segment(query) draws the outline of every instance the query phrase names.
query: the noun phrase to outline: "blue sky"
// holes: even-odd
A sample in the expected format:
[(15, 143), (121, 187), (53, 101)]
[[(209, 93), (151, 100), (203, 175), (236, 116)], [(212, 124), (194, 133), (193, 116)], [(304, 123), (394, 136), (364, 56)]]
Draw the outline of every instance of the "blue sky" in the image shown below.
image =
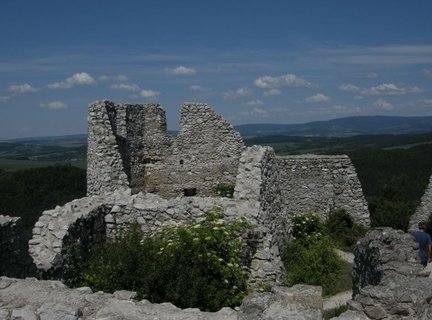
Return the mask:
[(169, 129), (178, 129), (179, 106), (185, 102), (206, 102), (233, 124), (258, 123), (300, 123), (351, 116), (374, 115), (432, 116), (432, 0), (364, 0), (360, 1), (344, 0), (263, 1), (253, 0), (156, 0), (1, 0), (0, 7), (0, 139), (23, 137), (85, 133), (88, 104), (95, 100), (108, 99), (118, 102), (137, 103), (158, 102), (166, 109)]

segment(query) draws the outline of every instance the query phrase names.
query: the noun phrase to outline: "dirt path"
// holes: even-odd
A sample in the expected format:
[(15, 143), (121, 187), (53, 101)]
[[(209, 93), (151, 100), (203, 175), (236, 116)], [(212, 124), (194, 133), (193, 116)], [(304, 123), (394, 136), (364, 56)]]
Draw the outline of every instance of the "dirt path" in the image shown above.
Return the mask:
[(347, 302), (348, 301), (352, 299), (352, 291), (350, 290), (348, 291), (339, 293), (333, 296), (326, 298), (323, 299), (323, 307), (324, 311), (332, 309), (337, 308), (346, 304)]
[(336, 252), (341, 259), (347, 262), (352, 264), (354, 259), (354, 255), (352, 253), (346, 252), (335, 248)]

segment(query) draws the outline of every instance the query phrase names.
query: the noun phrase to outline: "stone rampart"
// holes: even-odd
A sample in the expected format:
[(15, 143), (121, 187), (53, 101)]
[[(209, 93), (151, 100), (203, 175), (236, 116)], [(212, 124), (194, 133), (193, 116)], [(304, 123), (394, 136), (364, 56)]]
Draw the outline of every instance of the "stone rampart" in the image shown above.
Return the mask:
[(134, 194), (140, 191), (156, 193), (166, 198), (170, 198), (182, 195), (186, 189), (199, 196), (208, 196), (215, 195), (215, 189), (220, 184), (234, 185), (240, 155), (244, 147), (241, 137), (228, 123), (205, 104), (183, 104), (181, 111), (179, 135), (171, 136), (167, 134), (165, 113), (159, 105), (153, 104), (142, 105), (116, 104), (109, 101), (97, 101), (89, 107), (88, 163), (88, 195), (113, 191), (119, 188), (130, 187)]
[(31, 257), (28, 255), (27, 248), (28, 235), (24, 234), (24, 229), (21, 225), (21, 218), (0, 215), (0, 275), (4, 275), (14, 277), (22, 277), (32, 275), (36, 270), (33, 265)]
[(418, 227), (418, 223), (421, 222), (427, 222), (432, 215), (432, 174), (429, 181), (429, 184), (424, 193), (421, 199), (420, 204), (417, 208), (414, 214), (411, 216), (410, 221), (410, 229), (415, 229)]
[(337, 156), (317, 155), (301, 155), (299, 156), (288, 156), (276, 158), (277, 170), (277, 184), (279, 185), (280, 195), (287, 215), (308, 213), (315, 212), (324, 220), (328, 218), (328, 214), (333, 210), (344, 209), (352, 216), (355, 222), (364, 225), (369, 225), (370, 221), (367, 203), (362, 191), (354, 166), (348, 156), (344, 155)]
[[(129, 189), (101, 195), (87, 197), (75, 200), (62, 207), (57, 207), (52, 210), (45, 211), (33, 229), (33, 238), (29, 243), (29, 251), (37, 268), (55, 276), (61, 276), (64, 250), (67, 244), (79, 239), (87, 251), (94, 245), (103, 242), (105, 237), (112, 238), (121, 230), (127, 229), (133, 223), (139, 223), (144, 236), (149, 236), (169, 226), (176, 226), (194, 221), (199, 218), (206, 212), (217, 206), (222, 207), (225, 220), (233, 220), (243, 217), (247, 218), (249, 212), (242, 211), (242, 207), (237, 207), (235, 200), (226, 198), (215, 198), (187, 197), (171, 199), (165, 199), (157, 195), (149, 193), (143, 193), (133, 194)], [(272, 234), (264, 227), (257, 225), (256, 229), (250, 235), (254, 243), (254, 247), (250, 257), (250, 265), (246, 266), (249, 270), (249, 285), (256, 288), (276, 283), (282, 273), (282, 266), (278, 252), (277, 245), (273, 240)]]
[(353, 285), (354, 299), (348, 303), (350, 308), (362, 313), (372, 319), (431, 319), (432, 311), (432, 278), (430, 278), (430, 271), (426, 271), (420, 263), (418, 252), (418, 245), (409, 234), (402, 231), (389, 228), (379, 228), (372, 231), (359, 241), (356, 247), (353, 269)]
[[(75, 200), (61, 207), (45, 211), (33, 229), (33, 238), (29, 243), (29, 251), (37, 268), (54, 275), (61, 276), (64, 250), (67, 244), (78, 239), (88, 249), (135, 223), (139, 224), (144, 235), (149, 236), (168, 226), (178, 225), (194, 221), (215, 206), (221, 207), (225, 220), (233, 220), (244, 217), (256, 227), (249, 243), (254, 243), (249, 266), (249, 284), (254, 287), (276, 283), (284, 270), (279, 255), (279, 247), (291, 236), (291, 214), (316, 212), (325, 220), (330, 211), (336, 209), (346, 209), (356, 221), (365, 225), (369, 225), (369, 214), (354, 167), (347, 156), (303, 156), (277, 157), (271, 147), (254, 146), (246, 148), (238, 133), (224, 120), (205, 104), (186, 104), (182, 106), (179, 133), (174, 136), (167, 135), (165, 114), (158, 104), (145, 105), (115, 104), (109, 101), (98, 101), (90, 106), (89, 115), (88, 178), (88, 197)], [(235, 186), (233, 199), (216, 197), (215, 188), (220, 184)]]
[(117, 291), (112, 294), (100, 292), (93, 293), (91, 289), (87, 287), (72, 289), (68, 288), (59, 281), (39, 281), (31, 278), (22, 280), (0, 277), (0, 319), (51, 320), (68, 320), (123, 319), (134, 320), (149, 319), (172, 320), (229, 320), (292, 319), (304, 320), (309, 319), (322, 320), (322, 304), (321, 288), (312, 286), (298, 285), (291, 288), (274, 287), (272, 292), (257, 294), (247, 297), (238, 311), (230, 308), (224, 308), (216, 312), (204, 312), (195, 308), (181, 309), (170, 303), (153, 304), (146, 300), (136, 300), (136, 293), (128, 291)]

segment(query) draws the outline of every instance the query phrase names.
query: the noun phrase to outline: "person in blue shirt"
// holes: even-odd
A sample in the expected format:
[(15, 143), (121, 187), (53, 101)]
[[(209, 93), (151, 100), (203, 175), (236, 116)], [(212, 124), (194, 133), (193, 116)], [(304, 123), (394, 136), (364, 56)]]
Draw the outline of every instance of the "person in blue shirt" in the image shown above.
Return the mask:
[(419, 230), (415, 231), (410, 231), (410, 233), (414, 238), (415, 241), (418, 242), (419, 246), (419, 254), (421, 261), (422, 265), (426, 267), (427, 263), (432, 261), (432, 241), (430, 236), (426, 231), (426, 223), (422, 222), (421, 221), (418, 225)]

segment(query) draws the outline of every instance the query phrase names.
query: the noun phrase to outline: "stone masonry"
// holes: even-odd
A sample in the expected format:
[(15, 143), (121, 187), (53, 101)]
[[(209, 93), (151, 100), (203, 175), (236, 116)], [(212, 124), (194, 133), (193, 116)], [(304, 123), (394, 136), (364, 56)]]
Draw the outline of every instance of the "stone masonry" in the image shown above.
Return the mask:
[(90, 106), (89, 114), (88, 159), (88, 194), (98, 194), (120, 188), (130, 187), (135, 194), (140, 191), (156, 193), (168, 198), (182, 195), (188, 189), (201, 196), (215, 195), (215, 188), (220, 184), (234, 185), (239, 160), (244, 144), (239, 134), (223, 119), (205, 104), (186, 104), (182, 106), (179, 133), (175, 136), (168, 136), (165, 112), (158, 104), (143, 105), (115, 104), (109, 101), (97, 101)]
[(28, 239), (24, 233), (21, 223), (21, 218), (0, 215), (0, 275), (4, 275), (12, 277), (24, 277), (33, 274), (35, 270), (31, 258), (28, 253), (28, 247), (27, 243)]
[[(358, 223), (369, 225), (369, 214), (354, 167), (347, 156), (310, 156), (276, 157), (272, 148), (259, 146), (245, 147), (238, 133), (224, 120), (205, 104), (186, 104), (182, 106), (179, 134), (170, 137), (166, 131), (165, 114), (158, 104), (140, 105), (118, 104), (107, 101), (97, 101), (89, 107), (88, 180), (88, 196), (71, 202), (61, 207), (45, 211), (33, 229), (33, 238), (29, 243), (29, 251), (38, 269), (55, 274), (61, 270), (64, 245), (78, 239), (89, 247), (115, 235), (118, 230), (138, 221), (144, 235), (150, 235), (167, 226), (181, 224), (193, 221), (215, 206), (220, 206), (227, 221), (243, 217), (255, 226), (256, 247), (249, 268), (249, 284), (256, 287), (276, 283), (283, 272), (278, 249), (291, 235), (291, 214), (298, 213), (317, 212), (324, 220), (332, 209), (346, 209)], [(220, 184), (234, 186), (234, 195), (232, 199), (218, 197), (214, 188)], [(186, 196), (186, 190), (193, 190), (196, 196)]]
[(420, 205), (417, 208), (414, 214), (411, 216), (410, 221), (410, 229), (417, 229), (418, 225), (419, 222), (424, 221), (426, 222), (431, 217), (432, 213), (432, 174), (429, 181), (429, 184), (423, 195), (421, 199)]
[(274, 287), (272, 292), (256, 294), (246, 298), (238, 311), (228, 308), (223, 308), (217, 312), (204, 312), (195, 308), (181, 309), (170, 303), (153, 304), (146, 300), (136, 300), (136, 293), (128, 291), (117, 291), (112, 294), (100, 292), (94, 292), (88, 287), (73, 289), (68, 288), (59, 281), (40, 281), (30, 278), (22, 280), (0, 277), (0, 319), (49, 320), (95, 320), (118, 319), (138, 320), (145, 319), (176, 320), (259, 320), (296, 319), (300, 320), (313, 319), (322, 320), (322, 299), (320, 287), (298, 285), (291, 288)]
[(376, 228), (359, 241), (356, 247), (353, 269), (353, 300), (348, 303), (350, 309), (354, 310), (370, 319), (432, 319), (432, 280), (430, 270), (424, 269), (420, 263), (418, 252), (418, 245), (409, 234), (402, 231), (389, 228)]

